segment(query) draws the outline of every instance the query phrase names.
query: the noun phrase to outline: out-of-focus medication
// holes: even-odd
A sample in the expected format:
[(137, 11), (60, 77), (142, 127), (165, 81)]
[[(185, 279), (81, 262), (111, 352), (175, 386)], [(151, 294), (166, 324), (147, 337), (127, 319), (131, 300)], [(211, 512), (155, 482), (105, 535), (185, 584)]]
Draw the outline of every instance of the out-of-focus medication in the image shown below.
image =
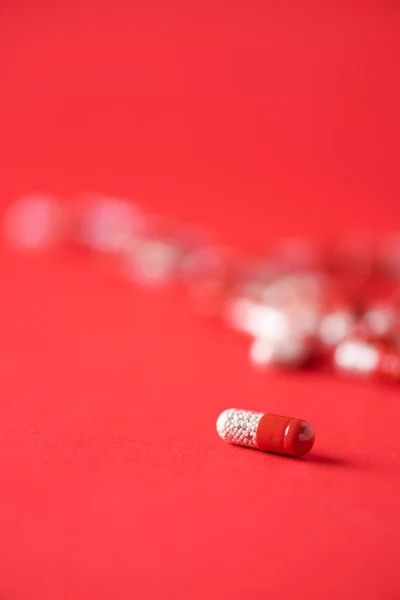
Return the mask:
[(267, 339), (255, 339), (251, 344), (249, 356), (251, 364), (258, 369), (262, 369), (275, 366), (290, 369), (300, 368), (307, 364), (313, 355), (315, 346), (310, 339), (292, 336), (277, 342), (273, 342)]
[(271, 261), (275, 263), (282, 273), (289, 273), (314, 272), (323, 270), (326, 266), (326, 259), (324, 249), (313, 243), (303, 238), (287, 238), (279, 241), (272, 246), (268, 254)]
[(170, 223), (155, 219), (150, 224), (147, 230), (141, 235), (137, 236), (121, 255), (121, 270), (124, 276), (137, 283), (145, 285), (160, 286), (180, 281), (182, 277), (182, 271), (185, 259), (188, 254), (201, 245), (201, 235), (196, 231), (183, 230)]
[(222, 315), (227, 325), (235, 330), (240, 331), (255, 338), (267, 340), (275, 344), (281, 343), (285, 340), (316, 338), (320, 318), (320, 307), (318, 285), (314, 277), (302, 276), (283, 276), (261, 285), (250, 281), (241, 286), (227, 298)]
[(218, 418), (216, 427), (219, 435), (224, 441), (239, 445), (257, 449), (262, 451), (280, 454), (293, 457), (299, 457), (310, 451), (313, 446), (315, 438), (313, 429), (309, 423), (300, 419), (239, 409), (231, 408), (222, 412)]
[(68, 233), (70, 222), (68, 211), (60, 201), (49, 195), (43, 194), (35, 194), (22, 197), (11, 204), (4, 215), (3, 229), (6, 242), (15, 249), (27, 251), (37, 251), (48, 250), (57, 246), (64, 241)]
[(381, 339), (384, 340), (395, 339), (399, 337), (400, 329), (400, 315), (399, 310), (394, 303), (387, 301), (381, 301), (367, 305), (361, 319), (360, 324), (364, 331), (366, 337), (377, 340)]
[(144, 231), (147, 225), (146, 219), (141, 209), (132, 203), (119, 198), (100, 195), (92, 195), (78, 200), (75, 207), (76, 215), (73, 236), (75, 242), (91, 251), (106, 254), (118, 254), (130, 245), (134, 239)]
[(227, 246), (207, 244), (197, 247), (187, 253), (182, 262), (181, 269), (182, 279), (185, 285), (191, 306), (198, 313), (211, 316), (220, 315), (225, 299), (236, 279), (238, 252), (232, 248)]
[(336, 370), (340, 372), (361, 376), (371, 379), (377, 379), (391, 381), (400, 381), (400, 352), (394, 345), (381, 342), (371, 341), (359, 338), (350, 338), (341, 342), (335, 350), (333, 359)]
[(357, 317), (353, 307), (349, 304), (340, 304), (326, 309), (322, 312), (318, 330), (318, 340), (322, 347), (329, 350), (333, 348), (344, 339), (349, 336), (356, 325), (357, 321)]
[(125, 276), (137, 283), (144, 284), (161, 285), (175, 280), (179, 269), (183, 254), (179, 244), (175, 244), (172, 240), (151, 238), (139, 238), (133, 242), (130, 248), (125, 251), (121, 256), (122, 270)]

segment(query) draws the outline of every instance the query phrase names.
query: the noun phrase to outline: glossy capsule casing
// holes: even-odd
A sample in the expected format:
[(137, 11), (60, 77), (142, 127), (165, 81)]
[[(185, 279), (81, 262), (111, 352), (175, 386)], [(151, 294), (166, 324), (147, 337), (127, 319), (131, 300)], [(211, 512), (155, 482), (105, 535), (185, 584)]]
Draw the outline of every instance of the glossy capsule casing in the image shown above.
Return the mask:
[(310, 451), (313, 446), (315, 437), (312, 427), (305, 421), (300, 419), (239, 409), (231, 408), (222, 412), (217, 420), (217, 432), (224, 441), (242, 446), (254, 448), (263, 451), (294, 457), (299, 457)]

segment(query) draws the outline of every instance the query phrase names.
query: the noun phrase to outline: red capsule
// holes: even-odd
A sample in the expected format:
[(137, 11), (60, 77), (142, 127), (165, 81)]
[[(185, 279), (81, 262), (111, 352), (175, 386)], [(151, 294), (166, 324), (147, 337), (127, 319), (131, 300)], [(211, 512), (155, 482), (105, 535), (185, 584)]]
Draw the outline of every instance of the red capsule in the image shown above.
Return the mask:
[(217, 431), (222, 440), (235, 444), (255, 448), (262, 451), (280, 454), (293, 457), (299, 457), (310, 451), (313, 446), (315, 438), (313, 429), (307, 422), (299, 419), (238, 409), (226, 409), (217, 419)]
[(377, 379), (389, 381), (396, 381), (400, 380), (400, 352), (394, 345), (387, 343), (367, 340), (359, 338), (351, 338), (341, 342), (337, 347), (334, 354), (334, 366), (338, 371), (361, 376), (371, 379)]

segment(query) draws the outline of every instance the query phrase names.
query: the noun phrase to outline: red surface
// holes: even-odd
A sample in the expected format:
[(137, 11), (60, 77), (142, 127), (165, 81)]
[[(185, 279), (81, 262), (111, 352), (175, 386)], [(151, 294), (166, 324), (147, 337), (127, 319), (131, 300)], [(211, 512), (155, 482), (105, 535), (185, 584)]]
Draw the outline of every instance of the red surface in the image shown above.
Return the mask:
[[(246, 359), (246, 341), (191, 315), (178, 294), (141, 292), (111, 283), (87, 265), (64, 257), (42, 259), (13, 257), (4, 249), (1, 259), (1, 396), (0, 595), (2, 600), (114, 598), (118, 599), (291, 598), (314, 600), (399, 600), (398, 558), (400, 550), (400, 483), (399, 390), (317, 373), (264, 375), (252, 371)], [(356, 227), (382, 232), (398, 225), (400, 215), (399, 144), (400, 124), (399, 41), (400, 13), (396, 2), (242, 2), (222, 3), (116, 2), (111, 3), (3, 2), (0, 12), (0, 132), (1, 199), (5, 204), (21, 193), (42, 190), (66, 197), (79, 192), (98, 191), (138, 198), (146, 207), (220, 231), (222, 238), (249, 247), (288, 233), (320, 237)], [(220, 410), (232, 406), (297, 416), (308, 420), (316, 430), (316, 444), (308, 458), (297, 461), (222, 444), (213, 428)]]

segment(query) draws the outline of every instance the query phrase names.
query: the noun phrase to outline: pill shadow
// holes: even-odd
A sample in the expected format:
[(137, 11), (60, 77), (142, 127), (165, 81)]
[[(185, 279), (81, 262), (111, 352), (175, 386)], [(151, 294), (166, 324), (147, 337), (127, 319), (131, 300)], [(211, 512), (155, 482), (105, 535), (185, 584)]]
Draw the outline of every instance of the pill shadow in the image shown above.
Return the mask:
[[(300, 457), (296, 457), (275, 453), (264, 452), (264, 457), (273, 457), (276, 459), (280, 459), (304, 463), (311, 463), (323, 466), (334, 467), (354, 467), (355, 463), (354, 462), (342, 457), (334, 456), (323, 453), (310, 452), (309, 454)], [(246, 452), (253, 452), (257, 454), (260, 452), (257, 448), (249, 447), (243, 447), (242, 449)]]
[(311, 453), (301, 459), (303, 463), (304, 462), (318, 464), (322, 466), (335, 467), (345, 467), (354, 466), (352, 462), (344, 458), (325, 454), (317, 453)]

